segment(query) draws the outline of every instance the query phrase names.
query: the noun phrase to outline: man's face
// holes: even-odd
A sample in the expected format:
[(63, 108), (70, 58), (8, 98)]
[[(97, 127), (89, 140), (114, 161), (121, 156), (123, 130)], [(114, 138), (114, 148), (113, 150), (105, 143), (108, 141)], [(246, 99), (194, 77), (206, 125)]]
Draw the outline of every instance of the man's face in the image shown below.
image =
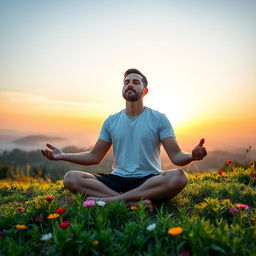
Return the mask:
[(123, 84), (122, 94), (124, 99), (128, 101), (132, 101), (133, 102), (139, 100), (142, 96), (144, 89), (144, 88), (141, 75), (135, 73), (131, 73), (124, 79)]

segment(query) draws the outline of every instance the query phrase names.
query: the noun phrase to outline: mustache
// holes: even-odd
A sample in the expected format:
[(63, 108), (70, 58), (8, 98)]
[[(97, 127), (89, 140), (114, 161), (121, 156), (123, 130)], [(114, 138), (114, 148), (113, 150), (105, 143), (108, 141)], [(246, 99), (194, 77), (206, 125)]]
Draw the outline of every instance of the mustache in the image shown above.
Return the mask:
[(131, 88), (129, 88), (125, 90), (125, 93), (129, 91), (130, 90), (131, 90), (135, 93), (137, 92), (133, 89)]

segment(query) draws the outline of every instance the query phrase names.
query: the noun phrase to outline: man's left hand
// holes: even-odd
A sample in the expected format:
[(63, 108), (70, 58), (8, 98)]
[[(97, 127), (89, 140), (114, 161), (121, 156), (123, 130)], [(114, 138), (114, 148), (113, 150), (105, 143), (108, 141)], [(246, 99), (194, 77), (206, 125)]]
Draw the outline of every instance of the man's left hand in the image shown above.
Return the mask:
[(204, 147), (203, 146), (203, 145), (205, 141), (204, 139), (201, 139), (199, 143), (192, 151), (192, 161), (197, 160), (202, 160), (207, 154), (206, 148)]

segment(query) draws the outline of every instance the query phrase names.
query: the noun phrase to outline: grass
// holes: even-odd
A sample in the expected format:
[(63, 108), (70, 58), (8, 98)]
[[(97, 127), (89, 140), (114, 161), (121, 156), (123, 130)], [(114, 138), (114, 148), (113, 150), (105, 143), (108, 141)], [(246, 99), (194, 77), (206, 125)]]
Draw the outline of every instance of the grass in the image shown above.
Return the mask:
[[(195, 174), (189, 174), (189, 184), (181, 193), (169, 202), (157, 209), (155, 213), (149, 213), (143, 205), (132, 210), (123, 202), (113, 202), (103, 206), (96, 205), (89, 207), (83, 207), (84, 198), (81, 194), (74, 195), (63, 189), (62, 180), (55, 183), (46, 182), (41, 180), (26, 178), (21, 182), (2, 180), (0, 187), (0, 255), (152, 255), (178, 255), (185, 256), (194, 255), (198, 256), (213, 255), (256, 255), (256, 233), (255, 224), (256, 216), (255, 207), (256, 201), (255, 180), (256, 174), (254, 169), (235, 168), (231, 166), (220, 175), (216, 172)], [(65, 208), (65, 213), (54, 219), (46, 218), (60, 208)], [(65, 228), (58, 226), (62, 221), (68, 221)], [(172, 233), (174, 227), (180, 227), (179, 232)], [(53, 196), (54, 200), (50, 202), (44, 198)], [(153, 230), (146, 230), (151, 223), (156, 225), (151, 226)], [(47, 233), (49, 240), (41, 240)], [(238, 204), (243, 204), (245, 209), (240, 209)], [(236, 208), (235, 213), (229, 211)], [(17, 229), (22, 227), (26, 229)]]

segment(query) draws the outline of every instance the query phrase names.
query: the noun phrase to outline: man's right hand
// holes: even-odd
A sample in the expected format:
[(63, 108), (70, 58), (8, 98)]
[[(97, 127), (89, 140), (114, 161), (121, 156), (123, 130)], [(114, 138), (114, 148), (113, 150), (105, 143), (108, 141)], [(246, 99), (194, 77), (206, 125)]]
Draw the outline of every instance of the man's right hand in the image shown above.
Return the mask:
[(64, 155), (64, 153), (59, 149), (50, 144), (46, 144), (46, 146), (50, 149), (41, 150), (41, 152), (44, 156), (50, 160), (62, 160), (62, 159)]

